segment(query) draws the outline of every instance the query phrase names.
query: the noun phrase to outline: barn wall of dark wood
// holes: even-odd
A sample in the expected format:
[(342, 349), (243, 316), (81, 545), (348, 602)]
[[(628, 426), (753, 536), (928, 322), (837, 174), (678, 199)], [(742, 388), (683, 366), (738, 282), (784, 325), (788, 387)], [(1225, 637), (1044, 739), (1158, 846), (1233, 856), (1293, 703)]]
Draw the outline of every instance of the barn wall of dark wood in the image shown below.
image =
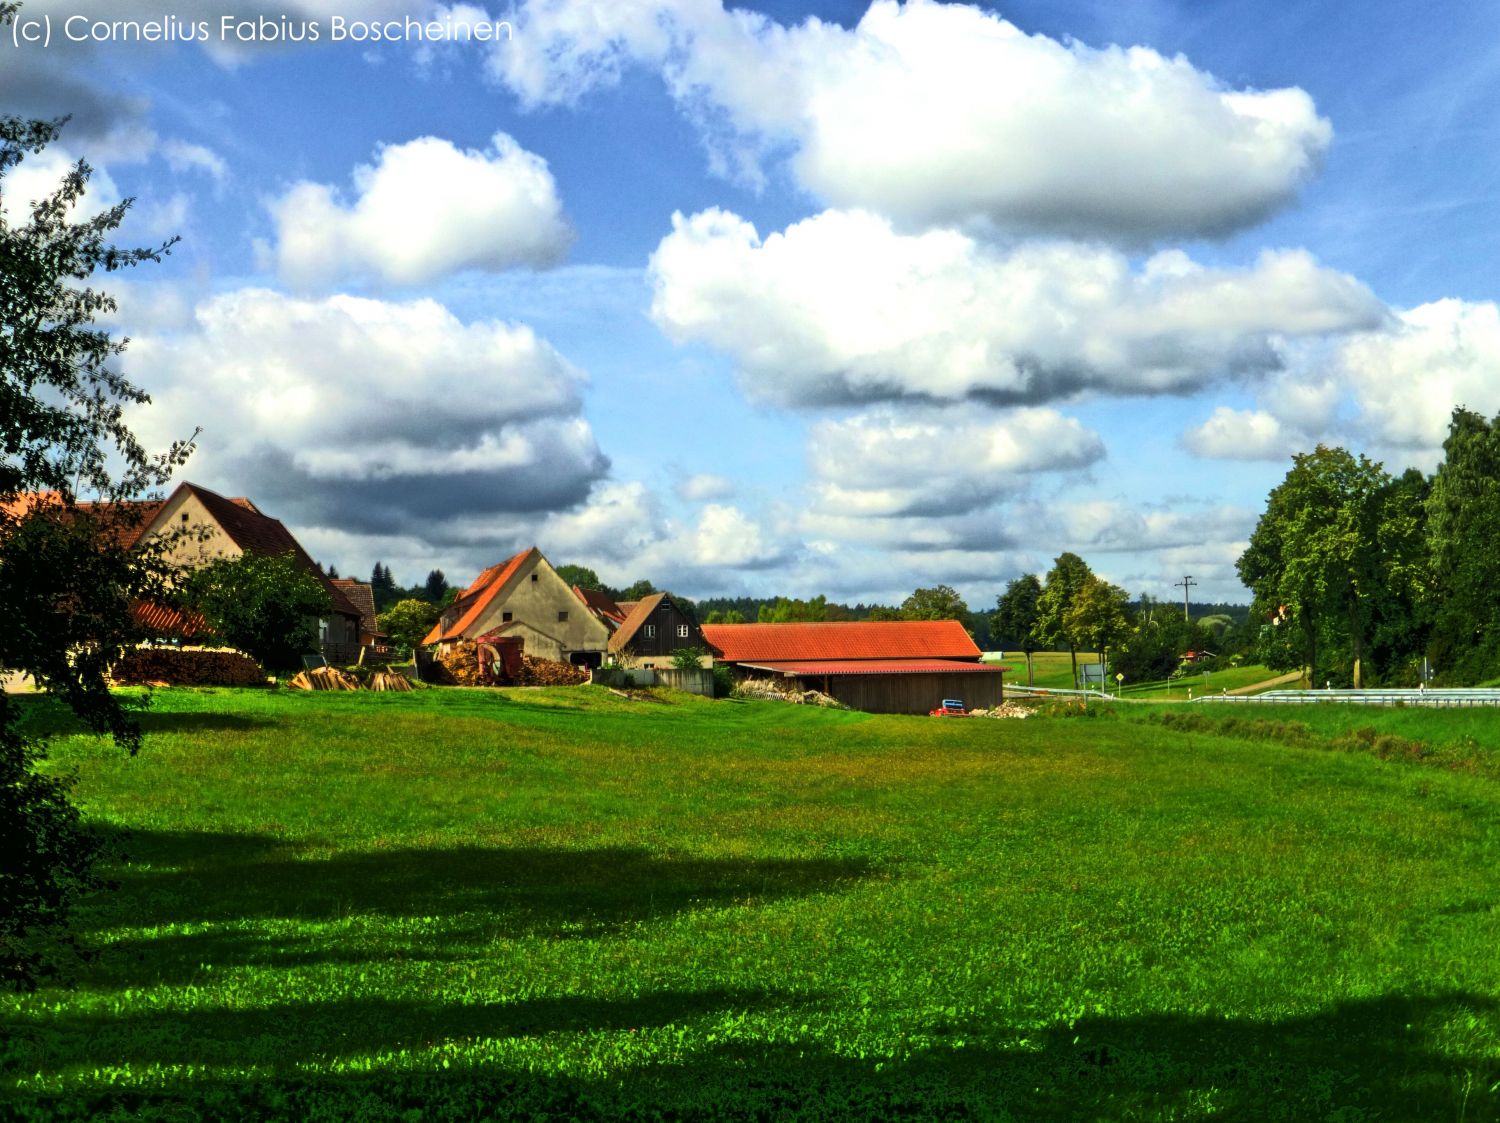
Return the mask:
[(1003, 673), (988, 671), (975, 673), (922, 673), (810, 676), (801, 676), (803, 687), (824, 691), (851, 708), (872, 713), (924, 714), (938, 707), (947, 698), (962, 699), (968, 708), (989, 708), (1000, 705), (1003, 700)]

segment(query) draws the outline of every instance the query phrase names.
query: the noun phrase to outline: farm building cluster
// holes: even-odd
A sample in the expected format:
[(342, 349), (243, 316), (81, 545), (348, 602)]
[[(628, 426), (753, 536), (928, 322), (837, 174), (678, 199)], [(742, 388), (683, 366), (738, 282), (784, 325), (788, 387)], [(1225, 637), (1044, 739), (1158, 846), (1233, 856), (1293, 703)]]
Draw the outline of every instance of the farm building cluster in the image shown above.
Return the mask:
[[(602, 592), (568, 584), (534, 546), (485, 569), (447, 605), (423, 641), (417, 662), (473, 649), (489, 664), (500, 682), (523, 658), (567, 664), (594, 672), (609, 667), (638, 675), (724, 665), (734, 677), (770, 680), (790, 690), (814, 690), (854, 709), (880, 713), (926, 713), (957, 697), (978, 709), (1002, 704), (1004, 668), (981, 662), (981, 652), (960, 622), (954, 620), (701, 625), (670, 593), (656, 592), (634, 601), (619, 601)], [(189, 569), (241, 555), (289, 556), (323, 585), (331, 608), (320, 624), (321, 655), (330, 663), (350, 663), (384, 647), (371, 585), (327, 575), (281, 522), (263, 513), (250, 499), (225, 497), (193, 483), (182, 483), (165, 500), (136, 504), (118, 524), (122, 544), (132, 549), (154, 540), (174, 566)], [(204, 638), (203, 619), (163, 604), (138, 603), (133, 610), (144, 631), (156, 642), (182, 643)]]

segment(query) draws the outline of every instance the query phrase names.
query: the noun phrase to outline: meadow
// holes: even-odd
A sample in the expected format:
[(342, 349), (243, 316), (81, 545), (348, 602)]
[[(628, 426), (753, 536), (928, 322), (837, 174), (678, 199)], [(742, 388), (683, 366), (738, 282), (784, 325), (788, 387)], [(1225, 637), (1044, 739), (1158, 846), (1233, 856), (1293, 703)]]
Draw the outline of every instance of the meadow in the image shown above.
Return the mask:
[(73, 984), (0, 999), (0, 1116), (22, 1119), (472, 1119), (761, 1118), (1490, 1120), (1500, 1118), (1500, 777), (1500, 723), (1481, 713), (1144, 706), (1006, 721), (879, 717), (757, 701), (629, 701), (593, 688), (326, 695), (224, 690), (157, 692), (142, 753), (130, 760), (39, 706), (33, 720), (56, 729), (54, 766), (78, 772), (77, 799), (118, 844), (113, 890), (90, 901), (78, 924), (97, 956), (73, 969)]

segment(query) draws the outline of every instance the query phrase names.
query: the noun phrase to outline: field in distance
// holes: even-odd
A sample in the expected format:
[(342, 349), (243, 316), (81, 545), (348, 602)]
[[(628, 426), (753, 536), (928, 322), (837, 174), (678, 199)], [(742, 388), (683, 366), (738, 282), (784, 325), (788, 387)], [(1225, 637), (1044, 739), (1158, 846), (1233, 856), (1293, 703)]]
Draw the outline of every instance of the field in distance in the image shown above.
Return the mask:
[(1482, 1120), (1500, 1118), (1500, 725), (1491, 713), (1298, 708), (1202, 713), (1183, 707), (1125, 707), (1120, 715), (960, 721), (872, 716), (761, 702), (633, 701), (588, 688), (318, 695), (223, 690), (158, 692), (139, 758), (67, 730), (42, 702), (32, 720), (59, 723), (54, 762), (80, 774), (76, 795), (92, 821), (119, 839), (118, 888), (90, 904), (78, 926), (98, 957), (74, 970), (76, 985), (0, 999), (0, 1095), (19, 1118), (252, 1119), (721, 1118), (729, 1113), (806, 1118)]

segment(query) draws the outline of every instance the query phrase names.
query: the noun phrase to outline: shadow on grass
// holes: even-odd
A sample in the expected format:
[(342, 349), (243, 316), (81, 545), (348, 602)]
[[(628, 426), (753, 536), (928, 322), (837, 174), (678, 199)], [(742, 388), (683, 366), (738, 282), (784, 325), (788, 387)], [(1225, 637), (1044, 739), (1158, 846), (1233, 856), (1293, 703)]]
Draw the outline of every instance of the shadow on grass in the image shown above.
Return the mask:
[[(694, 909), (760, 902), (839, 889), (876, 873), (864, 859), (708, 858), (666, 855), (625, 847), (581, 849), (459, 847), (379, 850), (303, 858), (300, 846), (264, 835), (140, 831), (109, 840), (126, 859), (105, 871), (119, 888), (98, 897), (80, 919), (83, 929), (147, 925), (167, 933), (112, 943), (85, 973), (92, 982), (179, 981), (205, 964), (286, 967), (403, 955), (413, 959), (452, 960), (496, 939), (539, 935), (551, 938), (591, 937)], [(262, 937), (244, 926), (173, 935), (173, 926), (283, 920), (325, 922), (365, 917), (420, 921), (407, 947), (392, 946), (392, 935), (375, 933), (361, 956), (357, 937), (304, 938)]]
[(444, 1041), (467, 1042), (489, 1038), (521, 1038), (556, 1032), (629, 1031), (687, 1022), (727, 1011), (745, 1012), (809, 1001), (759, 990), (710, 989), (698, 991), (665, 991), (625, 998), (567, 996), (468, 1004), (355, 998), (319, 1003), (290, 1003), (250, 1009), (145, 1010), (124, 1015), (83, 1014), (33, 1021), (17, 1020), (6, 1026), (6, 1035), (17, 1043), (22, 1069), (101, 1065), (276, 1065), (291, 1061), (325, 1060), (386, 1050), (421, 1049)]
[[(1495, 1002), (1463, 993), (1350, 1001), (1311, 1016), (1267, 1022), (1163, 1014), (1132, 1018), (1091, 1017), (1021, 1035), (1002, 1026), (949, 1026), (947, 1043), (928, 1046), (899, 1061), (838, 1055), (816, 1041), (778, 1045), (749, 1042), (702, 1046), (679, 1064), (640, 1063), (605, 1081), (530, 1074), (481, 1065), (431, 1072), (303, 1077), (289, 1071), (293, 1064), (326, 1055), (493, 1035), (527, 1036), (549, 1031), (611, 1030), (699, 1022), (726, 1010), (766, 1008), (785, 1001), (772, 993), (705, 991), (616, 1000), (565, 999), (479, 1007), (347, 1003), (220, 1014), (142, 1013), (116, 1018), (63, 1019), (23, 1047), (21, 1072), (77, 1064), (215, 1059), (242, 1045), (241, 1064), (267, 1040), (279, 1050), (273, 1076), (238, 1082), (198, 1082), (145, 1091), (98, 1090), (23, 1100), (38, 1118), (90, 1118), (123, 1111), (142, 1119), (207, 1117), (399, 1120), (520, 1119), (1071, 1119), (1400, 1120), (1461, 1119), (1473, 1123), (1498, 1118)], [(1478, 1025), (1488, 1033), (1455, 1034), (1454, 1028)], [(702, 1024), (693, 1041), (709, 1041)], [(809, 1020), (802, 1009), (788, 1023)]]
[(242, 732), (266, 728), (275, 724), (273, 720), (240, 714), (197, 712), (166, 712), (144, 711), (137, 716), (144, 733), (188, 733), (222, 731)]
[[(192, 733), (221, 731), (246, 732), (272, 726), (276, 723), (269, 718), (229, 713), (190, 712), (161, 712), (147, 708), (142, 699), (131, 695), (121, 699), (147, 735), (155, 733)], [(21, 699), (20, 711), (24, 730), (30, 735), (42, 738), (86, 734), (91, 731), (61, 702), (53, 696), (39, 695)]]

